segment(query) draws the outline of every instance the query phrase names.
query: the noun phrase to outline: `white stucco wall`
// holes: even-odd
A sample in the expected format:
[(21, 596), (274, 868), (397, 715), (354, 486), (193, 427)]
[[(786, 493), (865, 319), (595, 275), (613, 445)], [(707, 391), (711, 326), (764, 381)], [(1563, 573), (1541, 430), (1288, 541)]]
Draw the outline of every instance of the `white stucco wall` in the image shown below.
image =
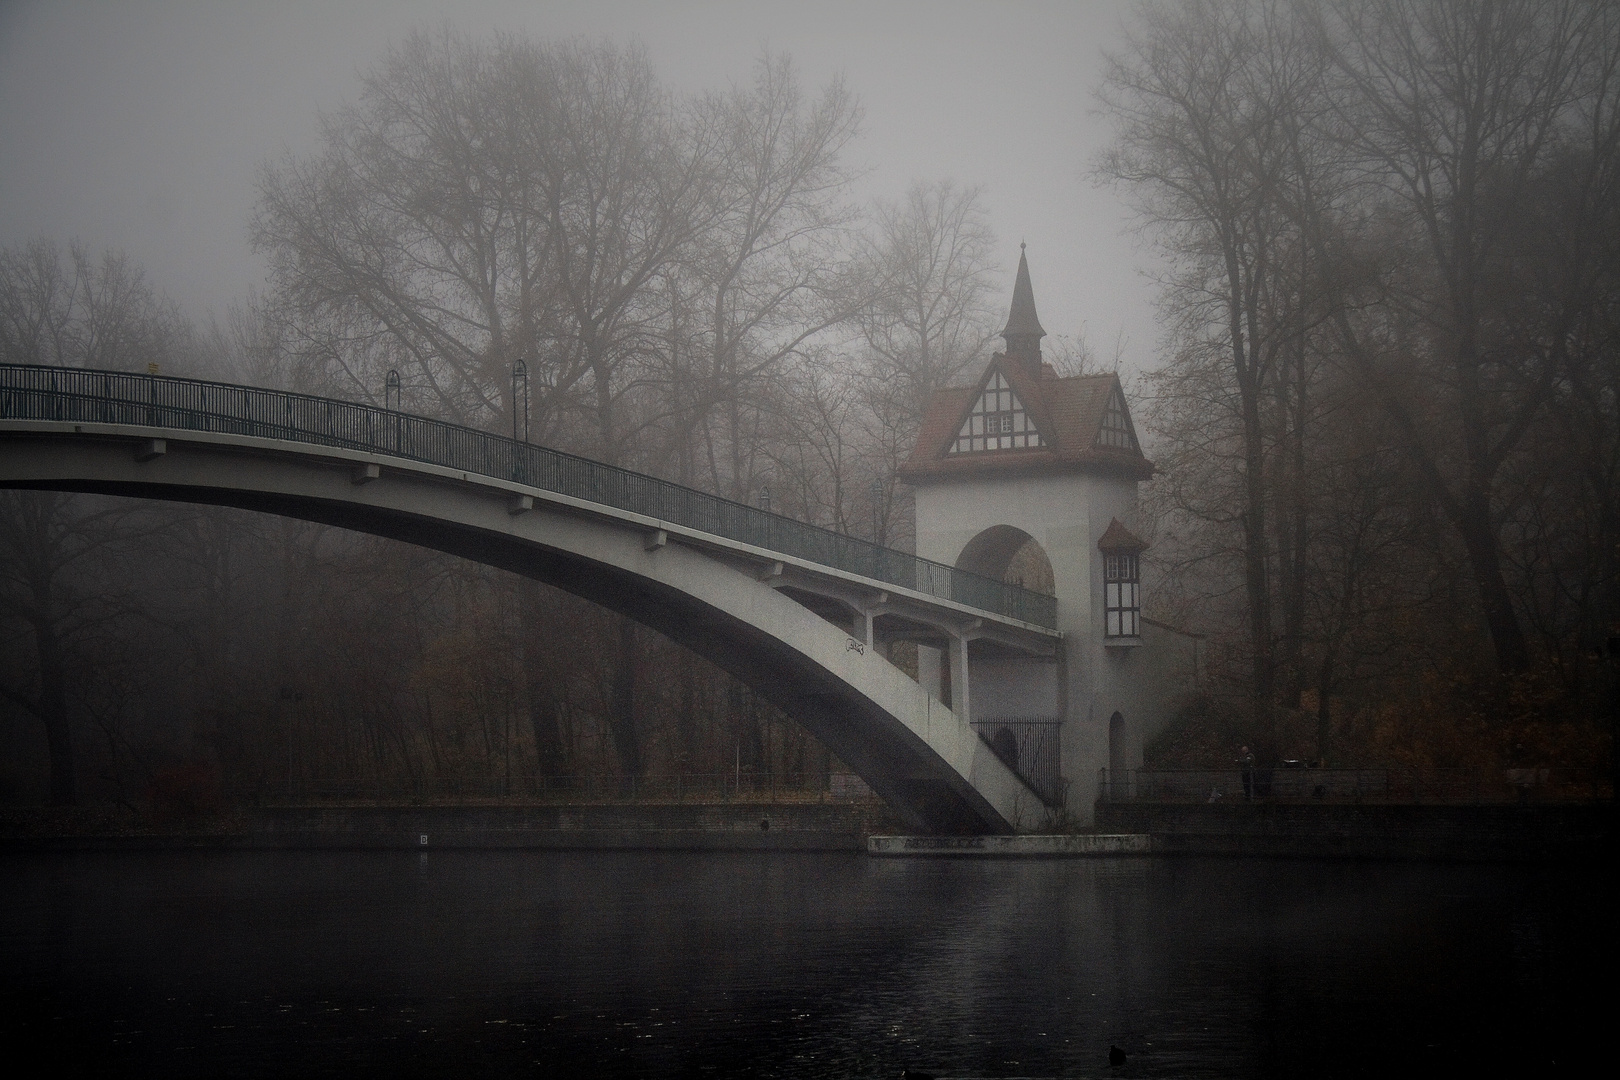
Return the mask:
[(973, 719), (992, 717), (1041, 717), (1057, 715), (1060, 705), (1058, 674), (1061, 669), (1057, 659), (1007, 657), (974, 658), (971, 667), (971, 685), (970, 704)]
[[(1041, 545), (1052, 565), (1060, 628), (1064, 634), (1064, 659), (1040, 677), (1037, 666), (1002, 660), (974, 662), (971, 702), (975, 715), (1027, 715), (1050, 712), (1062, 715), (1062, 774), (1069, 782), (1066, 809), (1075, 820), (1090, 822), (1097, 793), (1098, 770), (1109, 764), (1109, 720), (1116, 710), (1123, 716), (1124, 758), (1129, 768), (1140, 767), (1143, 746), (1166, 723), (1169, 707), (1184, 690), (1189, 675), (1186, 638), (1148, 626), (1139, 647), (1107, 647), (1103, 630), (1103, 566), (1097, 543), (1115, 516), (1129, 525), (1137, 502), (1137, 481), (1090, 475), (971, 478), (928, 482), (915, 488), (917, 554), (953, 566), (966, 545), (983, 530), (1006, 524), (1028, 533)], [(1021, 689), (1015, 686), (1021, 676), (1037, 676)]]

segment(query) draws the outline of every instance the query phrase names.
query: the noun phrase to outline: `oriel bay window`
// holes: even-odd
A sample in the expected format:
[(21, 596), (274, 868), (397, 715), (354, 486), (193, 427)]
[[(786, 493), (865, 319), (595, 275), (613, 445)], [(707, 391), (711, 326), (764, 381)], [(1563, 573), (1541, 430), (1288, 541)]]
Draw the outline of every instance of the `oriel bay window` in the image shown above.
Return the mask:
[(1105, 554), (1105, 636), (1111, 638), (1140, 636), (1140, 582), (1139, 555), (1134, 552), (1117, 552)]

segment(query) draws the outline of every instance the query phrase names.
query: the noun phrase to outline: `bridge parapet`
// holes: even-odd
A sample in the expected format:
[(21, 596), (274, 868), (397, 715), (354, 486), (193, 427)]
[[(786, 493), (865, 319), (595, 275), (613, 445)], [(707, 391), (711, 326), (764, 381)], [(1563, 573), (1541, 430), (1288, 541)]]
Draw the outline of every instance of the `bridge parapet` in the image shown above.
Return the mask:
[(893, 585), (1039, 627), (1057, 627), (1055, 598), (654, 477), (567, 453), (435, 419), (358, 403), (275, 390), (166, 376), (55, 367), (0, 365), (0, 419), (127, 425), (291, 441), (390, 456), (494, 478), (641, 515)]

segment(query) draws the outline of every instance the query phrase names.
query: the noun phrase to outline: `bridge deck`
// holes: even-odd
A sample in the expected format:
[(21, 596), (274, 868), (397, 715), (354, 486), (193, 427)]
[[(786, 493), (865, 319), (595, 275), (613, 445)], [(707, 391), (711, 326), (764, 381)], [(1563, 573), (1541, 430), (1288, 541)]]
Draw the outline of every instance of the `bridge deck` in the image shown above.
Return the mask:
[(68, 368), (0, 365), (0, 419), (118, 425), (278, 440), (393, 457), (490, 478), (649, 518), (790, 559), (938, 598), (949, 605), (1049, 630), (1056, 626), (1055, 598), (644, 474), (448, 422), (357, 403), (260, 388), (163, 376)]

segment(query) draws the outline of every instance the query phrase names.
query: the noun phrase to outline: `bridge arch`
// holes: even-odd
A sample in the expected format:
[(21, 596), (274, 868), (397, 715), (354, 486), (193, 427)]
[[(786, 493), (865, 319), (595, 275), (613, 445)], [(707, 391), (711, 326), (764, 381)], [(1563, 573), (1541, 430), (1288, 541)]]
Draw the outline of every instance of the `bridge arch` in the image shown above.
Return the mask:
[[(0, 486), (85, 492), (230, 506), (341, 527), (436, 549), (540, 580), (625, 615), (700, 653), (769, 699), (818, 737), (894, 807), (912, 830), (940, 833), (1004, 833), (1030, 818), (1040, 798), (970, 727), (862, 640), (793, 598), (796, 564), (763, 549), (678, 527), (670, 522), (467, 472), (370, 452), (238, 434), (66, 420), (0, 419)], [(852, 581), (839, 581), (853, 607), (891, 605), (905, 598)]]

